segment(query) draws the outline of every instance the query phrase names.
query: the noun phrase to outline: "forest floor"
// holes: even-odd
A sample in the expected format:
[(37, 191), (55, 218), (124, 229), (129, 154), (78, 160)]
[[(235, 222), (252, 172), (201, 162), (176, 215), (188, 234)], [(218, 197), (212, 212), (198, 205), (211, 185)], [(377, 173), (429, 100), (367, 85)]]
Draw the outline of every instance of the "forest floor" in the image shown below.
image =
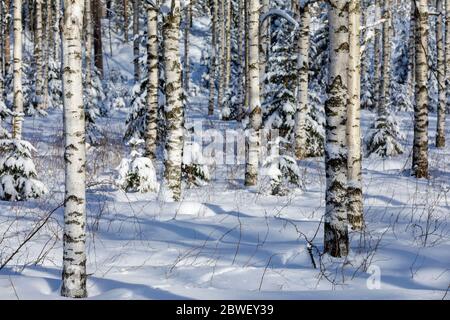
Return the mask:
[[(114, 186), (115, 169), (127, 152), (122, 141), (126, 110), (111, 110), (111, 116), (99, 121), (105, 139), (100, 146), (89, 148), (87, 201), (88, 205), (88, 291), (90, 299), (407, 299), (449, 299), (450, 261), (450, 145), (441, 151), (430, 145), (431, 180), (417, 180), (410, 175), (412, 140), (412, 115), (408, 113), (397, 114), (406, 137), (403, 142), (406, 151), (404, 155), (388, 160), (365, 158), (363, 163), (364, 201), (367, 230), (363, 233), (351, 232), (351, 253), (347, 259), (333, 259), (319, 254), (315, 249), (322, 250), (325, 176), (323, 159), (319, 158), (299, 162), (305, 187), (286, 196), (269, 196), (243, 186), (244, 166), (222, 166), (212, 169), (212, 181), (206, 186), (185, 189), (181, 203), (161, 203), (155, 194), (126, 194)], [(25, 118), (24, 137), (38, 149), (35, 160), (39, 177), (48, 187), (49, 193), (41, 199), (17, 203), (0, 202), (0, 265), (13, 254), (13, 259), (0, 271), (0, 299), (59, 299), (62, 254), (63, 202), (64, 184), (62, 118), (61, 109), (50, 110), (48, 117)], [(189, 101), (186, 112), (188, 121), (207, 118), (206, 92), (199, 90)], [(193, 73), (201, 73), (195, 67), (199, 62), (205, 29), (200, 18), (193, 32), (192, 55)], [(375, 115), (365, 111), (362, 119), (365, 134)], [(430, 142), (434, 138), (436, 115), (430, 114)], [(217, 116), (212, 122), (225, 128), (235, 126), (234, 122), (220, 122)], [(42, 224), (42, 228), (28, 241), (24, 241)], [(310, 255), (308, 243), (313, 245)], [(161, 173), (161, 162), (156, 166)], [(120, 56), (116, 61), (127, 60)]]

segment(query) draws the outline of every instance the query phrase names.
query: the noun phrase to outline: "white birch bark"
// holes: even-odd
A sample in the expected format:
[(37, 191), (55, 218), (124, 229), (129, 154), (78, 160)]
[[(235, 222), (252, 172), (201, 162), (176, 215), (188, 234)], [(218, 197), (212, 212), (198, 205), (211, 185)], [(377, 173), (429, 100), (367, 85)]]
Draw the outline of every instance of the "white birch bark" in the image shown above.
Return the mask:
[(224, 95), (225, 75), (225, 68), (226, 60), (225, 56), (226, 52), (226, 48), (225, 15), (225, 0), (220, 1), (219, 21), (218, 21), (220, 33), (220, 51), (218, 59), (219, 69), (218, 98), (217, 104), (220, 112), (222, 111), (222, 104)]
[(183, 81), (183, 87), (186, 94), (188, 94), (189, 90), (190, 75), (190, 71), (189, 48), (189, 41), (191, 24), (192, 10), (192, 4), (193, 0), (191, 0), (186, 4), (185, 11), (185, 15), (184, 38), (184, 61), (183, 66), (184, 64)]
[(168, 201), (179, 201), (181, 198), (181, 172), (183, 148), (183, 139), (184, 135), (183, 124), (183, 117), (182, 86), (181, 82), (182, 74), (179, 52), (179, 34), (181, 15), (180, 0), (166, 0), (166, 6), (171, 9), (164, 20), (164, 25), (163, 29), (164, 37), (164, 56), (166, 83), (166, 103), (165, 108), (166, 126), (166, 138), (165, 149), (166, 153), (163, 192), (167, 192), (162, 196)]
[(146, 156), (153, 160), (156, 158), (157, 134), (157, 124), (158, 102), (159, 79), (158, 56), (158, 50), (159, 46), (158, 41), (158, 13), (156, 9), (148, 5), (147, 10), (148, 29), (147, 32), (148, 36), (147, 45), (148, 57), (147, 55), (148, 71), (147, 102), (146, 127), (145, 136), (146, 152)]
[(64, 236), (63, 266), (61, 295), (66, 297), (77, 298), (87, 297), (86, 282), (86, 255), (85, 248), (86, 234), (85, 230), (86, 226), (85, 170), (86, 159), (85, 148), (85, 119), (83, 101), (82, 74), (82, 35), (84, 4), (84, 0), (64, 0), (63, 35), (63, 84), (65, 155), (65, 187)]
[(354, 230), (362, 230), (364, 225), (363, 216), (362, 171), (361, 132), (360, 106), (361, 106), (360, 96), (361, 92), (361, 72), (360, 37), (360, 27), (361, 9), (359, 0), (350, 0), (349, 13), (349, 57), (348, 80), (348, 93), (347, 124), (348, 168), (348, 219), (350, 224)]
[(248, 87), (249, 97), (250, 127), (248, 139), (248, 146), (245, 177), (245, 185), (250, 186), (256, 186), (258, 179), (260, 145), (260, 131), (262, 123), (262, 114), (260, 100), (260, 93), (259, 52), (259, 26), (260, 4), (260, 0), (250, 0), (249, 3), (248, 14), (249, 18), (248, 25), (249, 49), (249, 58), (248, 65), (249, 83)]
[(91, 8), (92, 2), (91, 0), (85, 0), (85, 19), (86, 23), (85, 28), (85, 54), (86, 70), (86, 74), (85, 79), (87, 84), (91, 84), (92, 72), (92, 59), (93, 37), (93, 31), (92, 16), (92, 12)]
[[(260, 50), (260, 88), (261, 104), (264, 98), (264, 79), (266, 72), (268, 59), (269, 45), (269, 27), (270, 19), (266, 19), (261, 25), (260, 36), (260, 44), (259, 42)], [(269, 0), (262, 0), (262, 3), (260, 13), (261, 16), (268, 12), (269, 8)]]
[(349, 0), (331, 0), (329, 7), (330, 43), (330, 59), (329, 82), (327, 88), (328, 97), (325, 104), (326, 122), (326, 144), (325, 148), (326, 186), (326, 206), (324, 230), (324, 250), (332, 256), (337, 257), (347, 256), (348, 250), (347, 207), (347, 191), (346, 187), (347, 181), (346, 114), (348, 94), (347, 82), (348, 78), (349, 35), (348, 24), (348, 18)]
[(136, 83), (140, 81), (140, 73), (139, 58), (140, 52), (139, 25), (139, 15), (140, 1), (142, 0), (133, 0), (133, 33), (134, 39), (133, 43), (134, 65), (134, 78)]
[[(415, 1), (411, 1), (410, 22), (409, 34), (408, 47), (408, 72), (409, 70), (408, 79), (408, 88), (410, 97), (414, 97), (415, 87), (415, 44), (416, 24)], [(415, 99), (410, 99), (413, 100)]]
[(428, 72), (427, 55), (429, 28), (428, 23), (428, 0), (417, 0), (418, 7), (416, 11), (416, 35), (415, 50), (416, 52), (415, 69), (416, 84), (415, 82), (414, 131), (414, 139), (413, 154), (412, 171), (416, 178), (428, 178), (428, 86)]
[(306, 118), (308, 110), (309, 61), (310, 23), (311, 18), (308, 5), (303, 8), (299, 8), (298, 14), (300, 26), (299, 36), (297, 45), (298, 65), (298, 73), (299, 71), (297, 89), (297, 106), (295, 116), (295, 154), (297, 159), (300, 160), (306, 158), (307, 139), (306, 138)]
[(383, 11), (383, 18), (385, 21), (382, 26), (383, 56), (383, 61), (381, 71), (381, 79), (380, 94), (381, 92), (380, 102), (378, 106), (378, 114), (381, 116), (387, 116), (387, 107), (390, 102), (390, 77), (391, 49), (391, 30), (392, 32), (391, 23), (391, 16), (390, 12), (391, 8), (390, 1), (392, 0), (384, 0)]
[[(439, 94), (438, 111), (437, 124), (436, 147), (439, 148), (444, 148), (446, 143), (445, 134), (446, 108), (446, 59), (445, 55), (450, 53), (444, 51), (446, 47), (444, 44), (444, 32), (443, 28), (445, 12), (443, 6), (443, 0), (437, 0), (437, 10), (439, 14), (438, 18), (437, 29), (437, 53), (438, 71), (437, 69), (438, 77), (438, 90)], [(450, 36), (450, 31), (449, 33), (447, 29), (447, 36)], [(447, 23), (447, 27), (449, 27), (450, 23)], [(447, 37), (447, 42), (450, 42), (450, 41)], [(446, 0), (447, 4), (450, 1)]]
[[(380, 44), (381, 40), (380, 34), (381, 34), (378, 24), (375, 28), (374, 45), (374, 86), (373, 99), (374, 103), (373, 104), (376, 110), (378, 110), (380, 102), (381, 78), (381, 69), (380, 65), (381, 55), (381, 48)], [(376, 23), (379, 16), (379, 0), (375, 0), (374, 3), (375, 8), (374, 11), (374, 19)]]
[(12, 134), (14, 139), (22, 139), (22, 134), (23, 112), (24, 112), (23, 105), (22, 76), (22, 0), (14, 0), (13, 5), (13, 28), (14, 34), (13, 69), (13, 82), (14, 102), (13, 100), (14, 110), (13, 125)]
[(229, 88), (231, 77), (231, 26), (232, 12), (232, 8), (231, 4), (232, 0), (227, 0), (226, 19), (225, 31), (226, 49), (225, 61), (224, 88), (224, 92), (226, 92)]
[(35, 96), (35, 104), (37, 110), (43, 110), (43, 85), (44, 81), (43, 76), (43, 40), (42, 42), (43, 33), (42, 26), (43, 28), (42, 11), (42, 0), (36, 0), (35, 9), (35, 15), (36, 19), (35, 24), (35, 42), (34, 53), (36, 65)]
[(217, 26), (218, 4), (218, 0), (212, 0), (211, 3), (212, 6), (211, 11), (212, 16), (211, 45), (210, 65), (209, 70), (209, 100), (208, 113), (210, 116), (214, 114), (215, 101), (216, 83), (216, 78), (217, 58), (216, 54), (217, 42)]

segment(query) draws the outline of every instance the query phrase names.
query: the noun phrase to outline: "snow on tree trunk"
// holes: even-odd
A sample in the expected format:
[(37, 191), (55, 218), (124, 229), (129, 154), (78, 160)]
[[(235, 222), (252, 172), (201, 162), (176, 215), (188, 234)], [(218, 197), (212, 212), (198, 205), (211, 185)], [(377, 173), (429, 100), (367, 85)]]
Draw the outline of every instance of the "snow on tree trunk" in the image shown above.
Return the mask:
[[(436, 148), (444, 148), (446, 143), (445, 134), (446, 106), (446, 65), (444, 39), (443, 20), (445, 14), (443, 8), (443, 0), (437, 0), (437, 10), (439, 14), (438, 18), (437, 29), (437, 43), (438, 81), (438, 90), (439, 94), (438, 113), (437, 127), (436, 144)], [(447, 32), (447, 37), (450, 36), (450, 32)], [(450, 23), (447, 23), (447, 29), (450, 25)], [(450, 39), (447, 38), (447, 42), (450, 43)], [(449, 19), (450, 15), (446, 17)], [(450, 49), (448, 46), (446, 50)], [(447, 5), (449, 1), (447, 0)], [(450, 5), (449, 8), (450, 11)]]
[(35, 25), (35, 43), (34, 52), (36, 64), (36, 68), (35, 95), (35, 105), (37, 110), (43, 110), (43, 81), (44, 83), (43, 74), (43, 40), (42, 42), (43, 33), (42, 26), (43, 28), (42, 13), (42, 0), (36, 0), (35, 13), (36, 20)]
[(65, 185), (64, 238), (62, 284), (61, 295), (66, 297), (77, 298), (87, 297), (86, 282), (86, 256), (85, 247), (86, 235), (85, 231), (86, 223), (85, 176), (86, 155), (85, 150), (85, 121), (83, 101), (82, 76), (82, 36), (84, 0), (64, 0), (63, 53), (64, 123), (65, 149)]
[(212, 6), (211, 10), (212, 18), (212, 26), (211, 35), (212, 33), (211, 42), (211, 51), (209, 73), (209, 99), (208, 114), (213, 116), (214, 112), (215, 102), (216, 80), (216, 76), (217, 58), (216, 54), (217, 42), (217, 25), (218, 5), (218, 1), (216, 0), (211, 1)]
[(361, 127), (360, 110), (361, 70), (360, 39), (360, 22), (361, 12), (359, 0), (351, 0), (349, 8), (349, 58), (348, 81), (348, 94), (349, 100), (347, 111), (347, 135), (348, 157), (348, 220), (354, 230), (361, 230), (364, 224), (363, 217), (362, 177)]
[(346, 187), (347, 181), (347, 160), (346, 137), (346, 113), (348, 94), (347, 82), (348, 78), (349, 35), (348, 30), (348, 0), (331, 0), (329, 8), (330, 43), (330, 59), (329, 82), (327, 86), (328, 97), (325, 104), (326, 122), (326, 144), (325, 148), (326, 186), (326, 206), (324, 230), (324, 250), (332, 256), (337, 257), (347, 256), (348, 252), (347, 201), (346, 202), (347, 191)]
[(166, 90), (166, 102), (164, 110), (166, 119), (165, 165), (164, 180), (162, 187), (162, 196), (165, 201), (179, 201), (181, 198), (181, 173), (183, 149), (184, 132), (183, 125), (184, 121), (181, 78), (182, 74), (179, 52), (179, 32), (181, 16), (180, 0), (166, 0), (165, 6), (169, 9), (164, 21), (163, 31), (164, 35), (164, 54)]
[(391, 60), (391, 20), (391, 15), (390, 11), (391, 9), (390, 0), (384, 0), (383, 13), (383, 18), (385, 21), (382, 26), (383, 51), (383, 60), (381, 72), (381, 81), (380, 94), (381, 92), (380, 102), (378, 106), (378, 115), (382, 116), (387, 115), (387, 108), (390, 103), (390, 78), (391, 74), (390, 70)]
[(158, 95), (159, 85), (158, 51), (159, 46), (158, 41), (158, 13), (156, 9), (148, 5), (147, 11), (148, 27), (147, 33), (148, 37), (147, 49), (148, 53), (147, 59), (148, 69), (147, 96), (147, 111), (146, 118), (145, 141), (145, 150), (146, 156), (153, 160), (156, 158), (157, 134)]
[(297, 160), (301, 160), (305, 158), (307, 154), (307, 135), (306, 120), (308, 109), (309, 64), (310, 29), (310, 20), (311, 18), (308, 5), (299, 9), (300, 29), (297, 47), (298, 53), (298, 69), (297, 106), (295, 114), (295, 153)]
[(428, 21), (428, 5), (427, 0), (419, 0), (416, 12), (416, 34), (415, 49), (416, 53), (415, 68), (415, 74), (416, 82), (415, 86), (414, 127), (414, 141), (413, 152), (412, 173), (418, 178), (428, 178), (428, 86), (428, 73), (427, 54), (429, 30)]
[(250, 129), (248, 133), (248, 145), (245, 175), (245, 186), (256, 186), (258, 179), (260, 145), (260, 131), (262, 124), (262, 113), (260, 101), (259, 58), (259, 26), (260, 0), (250, 0), (249, 3), (248, 13), (249, 17), (248, 26), (249, 48), (249, 59), (248, 63), (249, 67), (249, 87), (248, 85), (249, 93)]
[(20, 140), (22, 137), (22, 130), (23, 114), (24, 110), (23, 105), (22, 76), (22, 0), (14, 0), (13, 5), (13, 19), (14, 41), (14, 50), (13, 54), (14, 56), (13, 69), (14, 75), (13, 84), (14, 102), (13, 100), (14, 108), (13, 126), (12, 130), (13, 138)]
[[(4, 32), (5, 36), (4, 41), (4, 48), (5, 72), (5, 76), (8, 71), (9, 73), (9, 68), (11, 63), (10, 48), (10, 21), (11, 21), (9, 16), (7, 16), (5, 20), (5, 27)], [(5, 1), (5, 13), (9, 13), (10, 11), (10, 1)]]
[(140, 79), (140, 67), (139, 62), (140, 48), (139, 25), (139, 16), (140, 0), (133, 0), (133, 35), (134, 39), (133, 43), (134, 65), (134, 77), (135, 83), (139, 83)]

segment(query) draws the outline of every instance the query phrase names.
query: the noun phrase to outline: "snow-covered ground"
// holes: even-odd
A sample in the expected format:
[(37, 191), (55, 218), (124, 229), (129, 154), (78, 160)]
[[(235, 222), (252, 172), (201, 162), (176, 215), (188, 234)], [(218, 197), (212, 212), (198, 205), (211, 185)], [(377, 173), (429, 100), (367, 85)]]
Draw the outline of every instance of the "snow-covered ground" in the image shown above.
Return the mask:
[[(364, 199), (367, 228), (365, 234), (351, 232), (351, 255), (345, 260), (320, 256), (318, 250), (322, 251), (325, 177), (323, 159), (319, 158), (300, 162), (305, 188), (283, 197), (266, 195), (243, 186), (243, 166), (212, 167), (212, 181), (208, 185), (184, 190), (181, 203), (160, 203), (155, 194), (127, 194), (114, 187), (115, 169), (127, 152), (122, 141), (126, 110), (113, 110), (111, 117), (100, 120), (104, 140), (100, 147), (89, 149), (88, 170), (88, 291), (90, 299), (395, 299), (435, 299), (450, 298), (446, 293), (450, 283), (450, 145), (439, 151), (430, 143), (431, 180), (417, 180), (409, 175), (412, 143), (412, 115), (407, 113), (398, 114), (406, 139), (403, 143), (407, 151), (403, 156), (390, 160), (364, 159)], [(27, 202), (0, 202), (0, 265), (12, 254), (12, 259), (0, 272), (0, 299), (58, 299), (62, 258), (63, 197), (62, 120), (61, 110), (52, 110), (47, 117), (25, 118), (24, 137), (38, 149), (35, 160), (39, 175), (50, 191), (44, 198)], [(198, 19), (193, 30), (192, 49), (193, 74), (201, 74), (197, 69), (206, 32), (205, 21)], [(189, 99), (186, 114), (189, 121), (207, 117), (206, 91)], [(131, 66), (125, 56), (130, 55), (130, 50), (123, 49), (124, 53), (109, 57), (109, 65), (131, 71)], [(372, 121), (372, 112), (363, 112), (364, 134)], [(434, 137), (436, 117), (434, 113), (430, 117), (430, 142)], [(211, 122), (232, 128), (234, 123), (222, 123), (216, 118)], [(25, 240), (43, 224), (30, 241)], [(161, 162), (156, 166), (161, 174)]]

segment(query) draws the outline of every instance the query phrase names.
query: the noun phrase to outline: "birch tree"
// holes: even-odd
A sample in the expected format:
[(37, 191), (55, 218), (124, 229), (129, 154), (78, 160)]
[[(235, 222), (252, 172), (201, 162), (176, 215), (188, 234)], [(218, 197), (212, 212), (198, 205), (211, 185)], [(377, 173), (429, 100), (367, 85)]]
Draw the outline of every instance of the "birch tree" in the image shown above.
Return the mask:
[(429, 30), (428, 23), (428, 0), (417, 0), (418, 7), (416, 9), (416, 23), (415, 56), (415, 95), (414, 118), (414, 137), (413, 154), (412, 169), (413, 175), (419, 178), (428, 178), (428, 86), (428, 73), (427, 54)]
[(360, 109), (361, 67), (360, 44), (360, 24), (361, 12), (359, 0), (350, 0), (349, 13), (349, 57), (348, 80), (348, 93), (349, 99), (347, 111), (347, 132), (348, 160), (347, 164), (348, 170), (348, 220), (354, 230), (361, 230), (364, 224), (363, 217), (362, 174), (361, 130)]
[(222, 111), (222, 107), (224, 94), (225, 78), (225, 72), (226, 56), (225, 58), (226, 50), (226, 41), (225, 10), (225, 0), (221, 0), (220, 3), (218, 21), (220, 33), (219, 49), (220, 51), (218, 59), (218, 64), (219, 68), (218, 73), (219, 73), (217, 105), (220, 112)]
[(306, 117), (308, 109), (309, 61), (310, 31), (310, 24), (311, 16), (309, 10), (309, 5), (305, 5), (304, 7), (298, 7), (298, 13), (300, 28), (297, 45), (298, 55), (298, 74), (297, 97), (297, 106), (295, 114), (295, 154), (297, 159), (302, 161), (306, 156), (307, 139), (306, 128)]
[(22, 0), (14, 0), (13, 5), (13, 20), (14, 42), (14, 49), (13, 76), (14, 112), (12, 134), (14, 139), (22, 139), (22, 129), (23, 115), (24, 117), (22, 82)]
[(415, 45), (416, 23), (416, 9), (415, 0), (411, 1), (410, 20), (409, 34), (408, 47), (408, 83), (409, 95), (414, 98), (415, 76)]
[(93, 35), (92, 12), (91, 8), (92, 0), (85, 0), (85, 17), (84, 15), (85, 23), (85, 60), (86, 62), (85, 81), (88, 85), (91, 83), (92, 73), (92, 53)]
[(193, 0), (190, 0), (185, 7), (185, 14), (184, 37), (184, 60), (183, 67), (184, 65), (183, 80), (183, 88), (186, 94), (189, 92), (190, 72), (190, 67), (189, 48), (190, 44), (189, 43), (190, 33), (192, 18), (192, 10)]
[(134, 78), (136, 84), (140, 81), (140, 67), (139, 62), (140, 48), (139, 25), (139, 16), (140, 0), (133, 0), (133, 40), (133, 47), (134, 61), (133, 59), (134, 65)]
[(248, 145), (245, 175), (245, 186), (255, 186), (258, 180), (258, 176), (260, 147), (260, 131), (262, 124), (262, 113), (260, 101), (260, 78), (259, 51), (259, 26), (260, 4), (260, 0), (249, 0), (248, 15), (248, 39), (249, 43), (248, 62), (248, 81), (249, 107), (250, 129), (248, 133)]
[(179, 32), (181, 16), (180, 0), (165, 0), (164, 5), (164, 12), (167, 12), (164, 18), (163, 34), (164, 40), (164, 60), (165, 66), (166, 96), (166, 103), (164, 109), (166, 120), (165, 164), (164, 179), (162, 191), (163, 198), (168, 201), (179, 201), (181, 198), (181, 172), (183, 148), (183, 139), (184, 133), (183, 126), (184, 120), (182, 94), (182, 83), (181, 85), (182, 73), (179, 52)]
[(86, 234), (85, 230), (86, 226), (85, 168), (86, 163), (85, 142), (85, 121), (83, 101), (82, 74), (82, 37), (84, 0), (64, 0), (63, 35), (63, 84), (65, 155), (65, 178), (64, 237), (62, 282), (61, 295), (66, 297), (77, 298), (83, 298), (87, 296), (86, 283), (86, 255), (85, 248)]
[(43, 31), (42, 8), (43, 0), (36, 0), (35, 13), (36, 20), (35, 25), (35, 43), (34, 52), (36, 64), (35, 98), (34, 102), (37, 110), (43, 110), (43, 91), (44, 87), (43, 70), (44, 67), (43, 62)]
[(148, 71), (147, 94), (147, 103), (146, 126), (145, 134), (146, 156), (153, 160), (156, 156), (157, 132), (158, 95), (159, 85), (158, 51), (159, 46), (158, 39), (158, 13), (157, 8), (147, 4), (147, 21), (148, 25), (147, 34), (148, 37), (147, 42), (147, 57)]
[[(446, 107), (446, 54), (450, 55), (448, 51), (450, 47), (446, 45), (450, 43), (450, 39), (447, 38), (450, 34), (448, 27), (450, 27), (450, 22), (448, 22), (450, 15), (446, 17), (446, 27), (447, 37), (445, 46), (444, 44), (444, 32), (443, 28), (445, 12), (443, 5), (444, 0), (437, 0), (437, 12), (439, 13), (438, 17), (437, 30), (436, 34), (437, 40), (438, 83), (439, 100), (438, 105), (438, 115), (437, 124), (436, 145), (437, 148), (444, 148), (446, 143), (445, 134)], [(450, 7), (447, 0), (446, 3), (446, 9), (450, 11)], [(447, 52), (445, 51), (447, 46)], [(447, 63), (450, 62), (448, 59)]]
[(216, 54), (217, 42), (217, 26), (218, 4), (218, 0), (211, 0), (211, 18), (212, 22), (211, 37), (211, 52), (210, 56), (209, 77), (209, 99), (208, 114), (213, 116), (214, 112), (215, 103), (216, 81), (216, 76), (217, 58)]
[(347, 206), (346, 198), (347, 171), (346, 129), (346, 113), (348, 94), (348, 74), (347, 70), (349, 51), (349, 43), (348, 14), (349, 4), (348, 0), (330, 0), (329, 13), (330, 50), (329, 81), (327, 87), (328, 98), (325, 104), (326, 126), (325, 164), (326, 172), (326, 206), (324, 230), (324, 251), (334, 257), (340, 257), (347, 256), (348, 252)]
[[(260, 96), (264, 98), (264, 80), (266, 72), (268, 59), (269, 47), (269, 27), (270, 19), (265, 19), (261, 25), (259, 46), (260, 46)], [(260, 13), (261, 17), (262, 16), (269, 11), (269, 0), (262, 0), (262, 3)]]
[(102, 8), (101, 4), (101, 0), (93, 0), (95, 5), (92, 9), (93, 10), (94, 26), (94, 46), (95, 62), (95, 66), (101, 77), (103, 77), (103, 49), (102, 28), (101, 21), (102, 15), (101, 8)]
[(378, 106), (378, 116), (387, 116), (387, 108), (390, 103), (390, 84), (391, 68), (390, 70), (391, 62), (391, 43), (392, 35), (390, 5), (390, 0), (384, 0), (383, 11), (383, 20), (385, 20), (382, 25), (383, 56), (383, 61), (381, 71), (380, 102)]

